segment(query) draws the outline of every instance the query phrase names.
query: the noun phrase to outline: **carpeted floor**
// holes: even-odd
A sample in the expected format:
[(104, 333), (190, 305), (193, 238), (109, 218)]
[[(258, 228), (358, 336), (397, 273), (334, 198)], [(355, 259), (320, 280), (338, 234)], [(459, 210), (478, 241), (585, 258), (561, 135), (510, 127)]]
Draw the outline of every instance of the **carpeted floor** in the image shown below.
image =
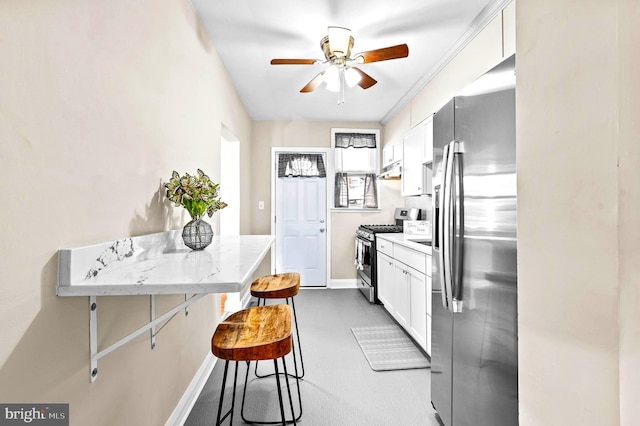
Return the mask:
[[(430, 369), (418, 369), (376, 372), (371, 369), (352, 333), (351, 328), (395, 324), (383, 307), (369, 304), (358, 290), (302, 289), (295, 299), (301, 335), (301, 340), (305, 369), (305, 378), (300, 382), (303, 408), (302, 425), (330, 426), (334, 425), (363, 426), (416, 425), (437, 426), (438, 422), (430, 403)], [(254, 379), (252, 364), (247, 395), (247, 415), (253, 418), (279, 419), (276, 388), (274, 379)], [(189, 426), (214, 424), (216, 415), (224, 362), (218, 362), (185, 424)], [(242, 424), (239, 414), (245, 366), (241, 366), (234, 424)], [(273, 364), (260, 362), (259, 373), (267, 373)], [(224, 399), (229, 403), (230, 387)], [(293, 372), (293, 362), (288, 362), (289, 368)], [(290, 383), (295, 388), (295, 380)]]

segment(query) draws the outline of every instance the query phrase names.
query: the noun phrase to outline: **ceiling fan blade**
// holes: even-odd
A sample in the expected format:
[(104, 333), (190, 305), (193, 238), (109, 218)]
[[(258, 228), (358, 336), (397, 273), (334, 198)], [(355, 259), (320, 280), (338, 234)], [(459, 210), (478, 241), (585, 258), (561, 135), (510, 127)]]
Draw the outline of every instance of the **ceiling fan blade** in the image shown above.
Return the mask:
[(272, 59), (270, 62), (271, 65), (312, 65), (319, 61), (315, 59)]
[(308, 93), (314, 91), (323, 81), (323, 79), (324, 71), (318, 74), (306, 85), (299, 91), (302, 93)]
[(366, 73), (356, 67), (350, 67), (359, 73), (361, 77), (361, 79), (358, 83), (359, 86), (364, 89), (368, 89), (369, 88), (377, 83), (378, 82)]
[(389, 60), (393, 59), (404, 58), (408, 56), (408, 48), (407, 44), (398, 45), (364, 52), (358, 54), (354, 57), (354, 61), (358, 63), (368, 63)]

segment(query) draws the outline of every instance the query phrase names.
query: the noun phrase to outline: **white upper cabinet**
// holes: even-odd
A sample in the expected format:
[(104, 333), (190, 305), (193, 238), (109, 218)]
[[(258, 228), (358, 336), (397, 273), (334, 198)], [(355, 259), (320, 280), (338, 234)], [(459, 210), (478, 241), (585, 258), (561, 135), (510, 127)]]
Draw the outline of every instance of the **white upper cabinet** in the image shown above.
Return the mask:
[(406, 196), (427, 194), (431, 192), (426, 186), (426, 180), (424, 174), (424, 164), (432, 162), (433, 158), (433, 116), (429, 116), (428, 118), (410, 130), (403, 139), (402, 152), (403, 163), (402, 178), (402, 195)]
[(433, 114), (424, 121), (424, 130), (425, 136), (423, 146), (423, 163), (431, 163), (433, 160)]
[(402, 160), (402, 144), (395, 142), (393, 142), (386, 145), (383, 149), (383, 160), (382, 164), (383, 168), (392, 164), (395, 162)]

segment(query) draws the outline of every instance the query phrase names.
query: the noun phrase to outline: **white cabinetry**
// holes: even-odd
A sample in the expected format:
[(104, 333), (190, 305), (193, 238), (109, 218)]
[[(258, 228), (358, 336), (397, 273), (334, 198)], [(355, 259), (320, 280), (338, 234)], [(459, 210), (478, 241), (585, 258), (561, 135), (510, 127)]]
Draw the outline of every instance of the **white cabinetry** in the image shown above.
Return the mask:
[(403, 147), (402, 194), (404, 196), (421, 195), (423, 191), (422, 166), (421, 160), (423, 156), (424, 134), (425, 129), (423, 125), (418, 125), (409, 131), (409, 132), (403, 139)]
[(394, 269), (393, 284), (396, 292), (395, 293), (396, 298), (394, 311), (390, 311), (394, 317), (405, 330), (409, 331), (411, 324), (410, 325), (411, 313), (411, 305), (409, 297), (409, 285), (406, 268), (407, 267), (400, 262), (394, 260)]
[(395, 142), (386, 145), (383, 149), (383, 160), (382, 164), (383, 168), (392, 164), (398, 161), (402, 160), (402, 144)]
[(426, 350), (427, 331), (426, 296), (426, 275), (417, 271), (412, 268), (407, 268), (407, 275), (409, 287), (410, 311), (410, 333), (422, 347)]
[(423, 147), (423, 163), (431, 163), (433, 160), (433, 114), (424, 121), (424, 129), (425, 137)]
[(405, 196), (429, 194), (432, 190), (426, 186), (426, 169), (425, 164), (431, 163), (433, 159), (433, 117), (431, 116), (410, 130), (403, 139), (402, 152), (403, 163), (402, 180), (402, 195)]
[[(388, 311), (392, 311), (395, 310), (395, 298), (394, 289), (392, 285), (394, 281), (394, 266), (393, 259), (384, 253), (378, 252), (377, 259), (377, 269), (378, 297)], [(392, 243), (386, 243), (390, 245)]]
[(377, 247), (378, 297), (386, 309), (395, 319), (429, 355), (431, 354), (430, 335), (430, 327), (431, 269), (431, 256), (423, 252), (408, 247), (400, 243), (377, 238)]

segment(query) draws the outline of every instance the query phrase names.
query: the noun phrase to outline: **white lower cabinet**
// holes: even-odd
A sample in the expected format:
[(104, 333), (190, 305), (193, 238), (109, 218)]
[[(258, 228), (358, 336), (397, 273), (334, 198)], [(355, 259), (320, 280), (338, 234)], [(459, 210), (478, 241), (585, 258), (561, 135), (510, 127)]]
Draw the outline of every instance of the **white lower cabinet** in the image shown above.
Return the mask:
[(426, 296), (426, 275), (410, 268), (407, 269), (407, 277), (409, 282), (410, 302), (410, 333), (419, 344), (426, 350), (427, 348), (427, 331)]
[(377, 273), (378, 293), (378, 297), (388, 311), (395, 311), (395, 296), (392, 284), (394, 280), (394, 268), (393, 259), (387, 255), (378, 251), (377, 260)]
[(411, 311), (411, 305), (409, 297), (409, 281), (406, 270), (407, 266), (400, 262), (396, 261), (394, 263), (394, 268), (393, 285), (396, 291), (395, 312), (390, 311), (405, 330), (409, 331), (410, 327)]
[(385, 308), (428, 354), (431, 354), (430, 334), (431, 326), (430, 316), (431, 280), (430, 274), (431, 268), (431, 256), (403, 245), (384, 240), (383, 253), (378, 245), (377, 264), (377, 273), (378, 297), (383, 304)]

